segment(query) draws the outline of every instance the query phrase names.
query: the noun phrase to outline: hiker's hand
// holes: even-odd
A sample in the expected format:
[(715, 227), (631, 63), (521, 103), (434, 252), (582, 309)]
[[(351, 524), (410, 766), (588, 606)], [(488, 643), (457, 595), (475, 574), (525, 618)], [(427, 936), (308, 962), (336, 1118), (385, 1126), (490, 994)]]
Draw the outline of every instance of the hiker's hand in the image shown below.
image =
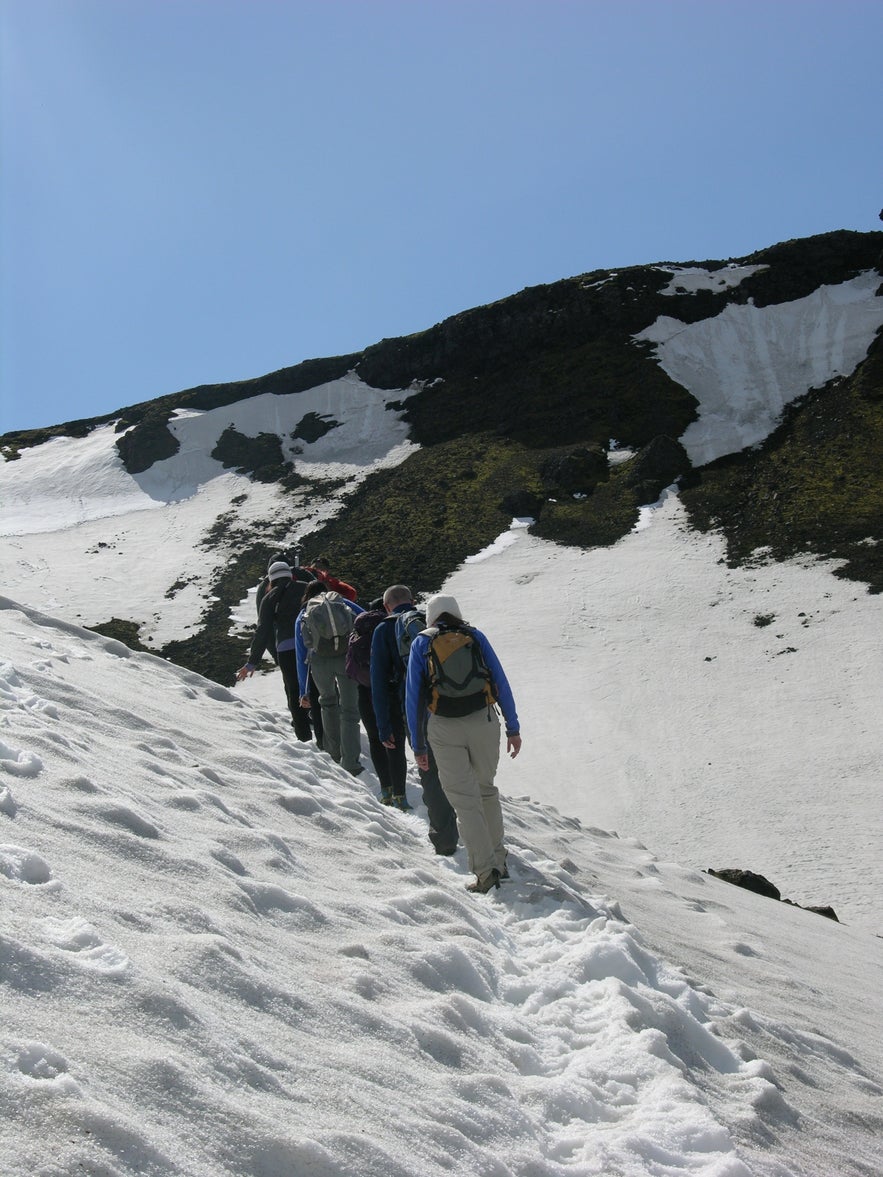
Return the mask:
[(243, 681), (246, 677), (250, 677), (254, 673), (253, 669), (250, 669), (248, 665), (245, 665), (236, 672), (236, 682)]
[(395, 749), (396, 745), (395, 742), (394, 737), (390, 736), (388, 739), (380, 741), (385, 748), (391, 749)]
[(303, 709), (309, 709), (311, 706), (311, 701), (309, 695), (304, 695), (300, 697), (300, 707)]
[(429, 768), (429, 756), (427, 752), (422, 754), (415, 754), (415, 761), (419, 770), (426, 772)]
[(520, 735), (516, 734), (515, 735), (507, 736), (507, 751), (512, 758), (515, 758), (518, 754), (522, 745), (522, 739)]

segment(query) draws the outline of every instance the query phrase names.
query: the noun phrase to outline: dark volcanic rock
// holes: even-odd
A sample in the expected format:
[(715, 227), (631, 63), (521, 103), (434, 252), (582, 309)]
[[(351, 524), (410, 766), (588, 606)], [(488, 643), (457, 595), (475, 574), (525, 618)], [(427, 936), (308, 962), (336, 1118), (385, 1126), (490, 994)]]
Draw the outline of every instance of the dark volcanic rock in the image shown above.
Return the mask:
[(732, 868), (717, 870), (709, 868), (705, 873), (732, 884), (795, 907), (821, 915), (836, 922), (840, 921), (831, 905), (815, 905), (805, 906), (788, 899), (782, 899), (780, 892), (776, 886), (763, 876), (750, 871)]
[(540, 467), (540, 473), (543, 480), (544, 488), (550, 495), (565, 495), (590, 494), (599, 481), (606, 481), (609, 475), (608, 461), (606, 451), (599, 445), (591, 445), (550, 455)]
[(763, 876), (750, 871), (739, 869), (728, 868), (721, 870), (708, 869), (707, 873), (715, 877), (757, 893), (777, 900), (781, 900), (781, 893), (772, 883)]
[(640, 451), (628, 466), (627, 483), (635, 489), (639, 503), (643, 505), (656, 502), (664, 489), (691, 469), (691, 463), (684, 448), (679, 441), (666, 436), (658, 436)]
[(167, 423), (168, 413), (148, 414), (140, 424), (117, 439), (116, 444), (126, 470), (133, 475), (146, 471), (156, 462), (172, 457), (178, 452), (179, 443), (169, 429)]
[(277, 434), (262, 433), (255, 437), (250, 437), (239, 432), (231, 425), (223, 432), (211, 454), (213, 458), (221, 461), (225, 468), (232, 468), (244, 473), (250, 473), (257, 481), (266, 482), (279, 481), (290, 468), (290, 464), (284, 462), (281, 442)]
[(340, 423), (329, 417), (315, 412), (309, 412), (301, 419), (291, 435), (293, 439), (301, 440), (310, 444), (318, 440), (333, 429), (339, 427)]
[(504, 514), (517, 518), (538, 518), (543, 508), (543, 498), (526, 490), (511, 492), (501, 500), (500, 509)]
[(823, 916), (836, 922), (840, 922), (833, 907), (826, 905), (817, 906), (815, 905), (805, 906), (797, 904), (790, 900), (784, 898), (783, 902), (789, 905), (799, 907), (803, 910), (806, 910)]

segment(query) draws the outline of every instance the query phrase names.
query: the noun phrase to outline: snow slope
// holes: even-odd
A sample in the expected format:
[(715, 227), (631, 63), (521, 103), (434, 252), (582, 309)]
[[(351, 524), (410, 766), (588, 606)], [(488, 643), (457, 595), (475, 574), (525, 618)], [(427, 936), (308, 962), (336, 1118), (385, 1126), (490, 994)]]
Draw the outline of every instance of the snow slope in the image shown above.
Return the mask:
[[(866, 1177), (879, 1171), (883, 1068), (883, 941), (870, 933), (753, 896), (525, 798), (505, 802), (514, 880), (489, 897), (469, 896), (462, 849), (454, 860), (433, 857), (413, 782), (414, 814), (393, 813), (377, 804), (371, 771), (355, 781), (310, 747), (295, 744), (279, 709), (4, 598), (0, 600), (0, 979), (4, 1013), (0, 1036), (0, 1169), (6, 1177), (149, 1174), (153, 1177), (430, 1177), (455, 1172), (478, 1177), (750, 1177)], [(525, 761), (521, 784), (530, 792), (533, 772)]]
[[(389, 398), (352, 378), (291, 398), (264, 398), (174, 420), (182, 452), (135, 479), (122, 469), (111, 428), (46, 444), (0, 466), (0, 553), (6, 597), (0, 610), (0, 1101), (3, 1177), (144, 1173), (188, 1177), (428, 1177), (453, 1171), (484, 1177), (701, 1174), (705, 1177), (875, 1177), (883, 1168), (880, 783), (881, 601), (813, 562), (726, 569), (719, 540), (691, 533), (671, 492), (614, 548), (580, 552), (537, 541), (519, 524), (457, 571), (446, 586), (492, 638), (514, 685), (526, 739), (521, 757), (500, 767), (515, 880), (495, 896), (468, 897), (465, 862), (431, 856), (423, 811), (393, 815), (375, 803), (370, 769), (355, 783), (320, 753), (292, 742), (277, 673), (256, 676), (234, 691), (76, 627), (119, 616), (142, 622), (144, 638), (160, 645), (196, 625), (224, 552), (201, 543), (223, 513), (254, 534), (284, 512), (295, 541), (338, 507), (248, 481), (207, 456), (226, 426), (289, 437), (307, 411), (332, 417), (339, 425), (293, 460), (355, 483), (372, 469), (404, 459), (411, 444)], [(660, 332), (660, 361), (699, 398), (709, 445), (737, 447), (769, 430), (790, 395), (860, 360), (882, 315), (869, 281), (798, 304)], [(736, 865), (766, 874), (797, 902), (834, 904), (843, 925), (726, 886), (700, 869)], [(695, 331), (707, 369), (683, 363), (667, 344)], [(758, 348), (756, 395), (747, 396), (742, 346)], [(231, 619), (246, 645), (255, 612), (247, 597)], [(673, 282), (703, 289), (703, 274), (673, 275)]]
[[(727, 570), (720, 541), (688, 532), (676, 499), (668, 495), (658, 509), (643, 511), (637, 532), (611, 549), (582, 552), (543, 543), (518, 529), (501, 537), (492, 559), (473, 559), (450, 580), (467, 613), (493, 635), (516, 686), (526, 737), (522, 759), (502, 770), (505, 790), (525, 792), (523, 765), (529, 766), (529, 794), (589, 823), (645, 840), (656, 853), (694, 868), (738, 866), (765, 874), (798, 903), (831, 903), (845, 921), (881, 932), (879, 785), (883, 756), (878, 713), (881, 694), (881, 601), (816, 564), (796, 564)], [(0, 557), (6, 594), (65, 619), (93, 625), (116, 615), (142, 623), (142, 640), (159, 645), (186, 636), (197, 623), (226, 550), (201, 546), (219, 516), (231, 512), (242, 533), (259, 537), (268, 520), (287, 519), (295, 541), (336, 509), (340, 500), (291, 495), (224, 469), (209, 455), (228, 424), (251, 436), (278, 429), (294, 462), (356, 482), (372, 469), (404, 459), (411, 446), (399, 413), (386, 407), (403, 393), (379, 392), (351, 376), (290, 397), (261, 397), (208, 412), (179, 414), (171, 425), (182, 443), (179, 454), (133, 479), (121, 465), (110, 426), (82, 439), (59, 439), (0, 465)], [(871, 275), (793, 303), (764, 308), (733, 307), (731, 319), (753, 323), (750, 336), (762, 373), (759, 400), (740, 396), (745, 348), (733, 353), (726, 315), (694, 325), (678, 337), (702, 333), (702, 356), (717, 380), (713, 389), (756, 434), (770, 427), (780, 407), (777, 390), (797, 388), (793, 366), (801, 353), (816, 376), (857, 363), (883, 313)], [(291, 435), (309, 412), (339, 424), (296, 455)], [(674, 273), (672, 280), (700, 290), (708, 280), (739, 282), (747, 275), (739, 268), (719, 274)], [(253, 601), (246, 598), (232, 618), (246, 648), (254, 621)], [(719, 420), (719, 444), (741, 444), (741, 427)], [(671, 368), (702, 401), (706, 387), (690, 369)], [(266, 696), (278, 705), (282, 687), (269, 676)]]
[[(0, 462), (0, 546), (5, 591), (88, 626), (116, 616), (140, 623), (142, 642), (158, 647), (185, 636), (200, 621), (211, 586), (227, 559), (227, 550), (202, 544), (218, 518), (234, 510), (236, 525), (244, 535), (258, 537), (280, 519), (292, 519), (291, 543), (338, 510), (341, 494), (322, 502), (310, 491), (289, 493), (226, 469), (211, 454), (228, 425), (249, 437), (277, 431), (283, 442), (283, 454), (311, 477), (345, 479), (347, 494), (371, 471), (402, 462), (413, 449), (399, 412), (386, 407), (405, 393), (372, 389), (353, 375), (305, 392), (284, 396), (265, 395), (206, 412), (179, 411), (169, 425), (181, 445), (178, 453), (134, 477), (125, 470), (115, 444), (118, 436), (112, 424), (95, 430), (86, 439), (61, 438), (22, 452), (19, 460)], [(337, 425), (314, 443), (292, 440), (291, 434), (307, 414), (316, 414)]]
[(883, 697), (883, 600), (813, 562), (770, 563), (732, 570), (724, 563), (722, 540), (690, 531), (677, 497), (668, 493), (643, 527), (611, 548), (574, 552), (532, 537), (517, 524), (484, 560), (466, 563), (444, 586), (457, 597), (466, 617), (490, 634), (514, 687), (525, 735), (521, 757), (501, 767), (501, 788), (519, 793), (528, 779), (530, 795), (592, 824), (641, 838), (657, 853), (695, 868), (739, 867), (767, 875), (788, 898), (804, 904), (832, 904), (842, 919), (883, 934), (883, 891), (878, 866), (883, 859), (880, 794), (883, 766), (880, 702)]

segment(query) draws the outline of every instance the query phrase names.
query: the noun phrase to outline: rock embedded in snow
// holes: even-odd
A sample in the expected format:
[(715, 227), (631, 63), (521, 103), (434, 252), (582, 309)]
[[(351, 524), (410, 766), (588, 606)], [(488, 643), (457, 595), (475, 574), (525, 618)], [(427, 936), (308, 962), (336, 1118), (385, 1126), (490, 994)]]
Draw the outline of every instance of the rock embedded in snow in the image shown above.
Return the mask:
[(721, 880), (763, 896), (822, 915), (839, 923), (837, 915), (831, 905), (810, 905), (798, 904), (789, 899), (783, 899), (778, 888), (764, 876), (751, 871), (735, 868), (727, 868), (720, 870), (709, 868), (706, 873)]

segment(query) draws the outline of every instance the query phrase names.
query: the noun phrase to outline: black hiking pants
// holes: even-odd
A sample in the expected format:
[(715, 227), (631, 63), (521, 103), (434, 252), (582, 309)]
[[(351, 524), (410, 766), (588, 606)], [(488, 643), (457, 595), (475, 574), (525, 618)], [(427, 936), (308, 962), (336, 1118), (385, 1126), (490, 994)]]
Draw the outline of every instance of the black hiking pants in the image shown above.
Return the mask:
[[(427, 771), (417, 770), (429, 819), (429, 838), (438, 855), (452, 855), (458, 846), (458, 829), (456, 815), (442, 788), (434, 756), (429, 748), (429, 767)], [(395, 687), (395, 695), (391, 697), (389, 710), (395, 748), (387, 750), (394, 773), (393, 793), (399, 788), (404, 793), (407, 768), (406, 757), (407, 740), (402, 696), (399, 690)]]
[(442, 788), (436, 763), (432, 752), (429, 748), (429, 768), (425, 772), (418, 769), (424, 800), (430, 820), (429, 838), (433, 845), (437, 854), (450, 855), (456, 851), (459, 836), (456, 815)]
[(312, 739), (314, 732), (317, 745), (321, 749), (323, 745), (323, 730), (317, 688), (311, 675), (308, 680), (308, 687), (311, 705), (309, 711), (300, 706), (300, 695), (295, 650), (289, 650), (277, 654), (278, 665), (282, 674), (287, 703), (292, 719), (292, 725), (299, 741), (308, 742)]
[(359, 712), (361, 721), (367, 735), (370, 756), (382, 790), (393, 791), (392, 778), (390, 768), (389, 751), (380, 740), (370, 687), (359, 683), (358, 688)]

